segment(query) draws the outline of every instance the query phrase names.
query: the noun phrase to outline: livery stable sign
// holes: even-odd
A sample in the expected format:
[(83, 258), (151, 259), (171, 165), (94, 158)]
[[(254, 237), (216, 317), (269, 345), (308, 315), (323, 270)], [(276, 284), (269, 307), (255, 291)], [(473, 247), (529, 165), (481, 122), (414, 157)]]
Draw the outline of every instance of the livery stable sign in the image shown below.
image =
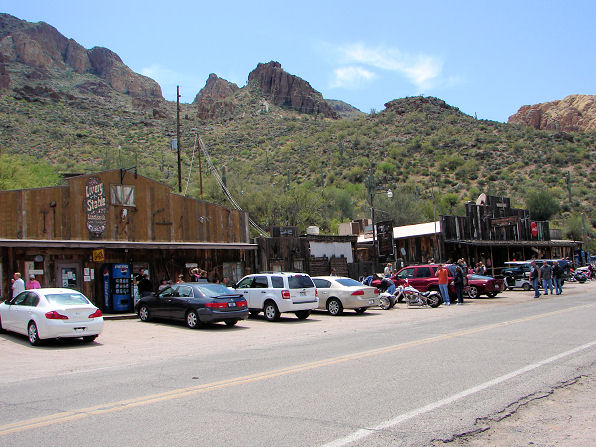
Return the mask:
[(107, 203), (104, 183), (98, 177), (94, 176), (88, 179), (85, 188), (85, 194), (83, 202), (83, 209), (87, 215), (86, 224), (89, 231), (97, 235), (101, 235), (105, 230), (107, 217)]

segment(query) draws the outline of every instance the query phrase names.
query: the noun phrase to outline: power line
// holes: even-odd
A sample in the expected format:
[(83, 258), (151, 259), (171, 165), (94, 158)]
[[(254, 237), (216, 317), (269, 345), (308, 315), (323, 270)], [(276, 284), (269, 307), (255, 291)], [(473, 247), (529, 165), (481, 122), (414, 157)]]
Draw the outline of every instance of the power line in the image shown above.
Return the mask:
[[(217, 182), (221, 188), (225, 196), (236, 209), (244, 212), (240, 206), (235, 200), (232, 196), (212, 162), (210, 155), (202, 141), (202, 140), (199, 136), (198, 141), (201, 150), (205, 155), (205, 159), (207, 163), (209, 169), (213, 174)], [(248, 220), (250, 225), (263, 237), (267, 237), (267, 233), (248, 215)]]

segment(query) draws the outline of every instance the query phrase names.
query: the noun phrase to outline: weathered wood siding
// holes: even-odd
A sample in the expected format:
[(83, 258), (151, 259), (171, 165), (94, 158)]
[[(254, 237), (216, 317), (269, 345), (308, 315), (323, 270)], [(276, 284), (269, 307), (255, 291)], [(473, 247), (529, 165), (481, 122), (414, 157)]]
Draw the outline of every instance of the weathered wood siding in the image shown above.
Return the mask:
[[(173, 194), (168, 186), (129, 172), (122, 176), (120, 169), (89, 175), (79, 176), (67, 179), (65, 186), (9, 191), (0, 191), (0, 237), (8, 239), (75, 240), (116, 240), (140, 242), (147, 241), (206, 242), (249, 242), (246, 213), (206, 202)], [(105, 229), (99, 233), (91, 232), (87, 226), (87, 213), (84, 207), (86, 184), (91, 177), (97, 177), (103, 186), (106, 200)], [(112, 185), (134, 186), (134, 206), (125, 206), (112, 202), (110, 191)]]

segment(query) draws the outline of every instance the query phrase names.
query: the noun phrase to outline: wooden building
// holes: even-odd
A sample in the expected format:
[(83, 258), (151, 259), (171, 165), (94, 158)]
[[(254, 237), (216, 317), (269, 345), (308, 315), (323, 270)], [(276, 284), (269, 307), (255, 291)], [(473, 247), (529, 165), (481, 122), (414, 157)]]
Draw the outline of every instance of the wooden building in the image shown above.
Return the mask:
[(112, 170), (104, 172), (67, 178), (63, 185), (55, 187), (0, 191), (0, 289), (4, 298), (10, 295), (12, 272), (21, 272), (25, 281), (32, 272), (44, 287), (66, 286), (80, 290), (98, 305), (102, 305), (101, 267), (107, 263), (125, 263), (131, 265), (134, 275), (142, 268), (146, 269), (155, 287), (163, 279), (175, 281), (177, 274), (184, 274), (188, 280), (188, 269), (196, 266), (208, 271), (211, 279), (235, 281), (253, 267), (256, 245), (249, 243), (248, 216), (243, 212), (172, 193), (170, 187), (127, 170)]
[(445, 261), (456, 260), (462, 257), (472, 264), (481, 261), (495, 273), (495, 268), (503, 266), (506, 261), (536, 258), (554, 258), (573, 257), (574, 250), (582, 244), (578, 242), (566, 240), (552, 240), (549, 221), (533, 221), (528, 210), (512, 208), (509, 198), (481, 194), (476, 203), (466, 203), (466, 216), (440, 216), (441, 227), (441, 259)]
[[(281, 271), (304, 272), (314, 276), (322, 276), (329, 275), (334, 269), (338, 276), (345, 276), (358, 277), (358, 262), (356, 246), (357, 236), (339, 236), (309, 235), (301, 236), (287, 235), (283, 236), (257, 239), (258, 248), (257, 257), (257, 265), (260, 271)], [(280, 233), (273, 230), (272, 234)]]

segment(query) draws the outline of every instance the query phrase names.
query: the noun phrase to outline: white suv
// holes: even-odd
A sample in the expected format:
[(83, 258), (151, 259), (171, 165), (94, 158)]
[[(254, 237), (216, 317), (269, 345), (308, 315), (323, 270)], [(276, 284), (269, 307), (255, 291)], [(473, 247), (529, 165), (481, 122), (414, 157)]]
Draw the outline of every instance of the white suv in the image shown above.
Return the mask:
[(299, 319), (307, 319), (312, 310), (318, 308), (318, 295), (317, 290), (310, 276), (304, 273), (294, 273), (279, 272), (275, 273), (264, 273), (247, 275), (238, 282), (234, 287), (238, 293), (242, 293), (246, 299), (251, 316), (255, 316), (263, 310), (265, 318), (269, 321), (275, 321), (279, 319), (281, 313), (294, 312)]

